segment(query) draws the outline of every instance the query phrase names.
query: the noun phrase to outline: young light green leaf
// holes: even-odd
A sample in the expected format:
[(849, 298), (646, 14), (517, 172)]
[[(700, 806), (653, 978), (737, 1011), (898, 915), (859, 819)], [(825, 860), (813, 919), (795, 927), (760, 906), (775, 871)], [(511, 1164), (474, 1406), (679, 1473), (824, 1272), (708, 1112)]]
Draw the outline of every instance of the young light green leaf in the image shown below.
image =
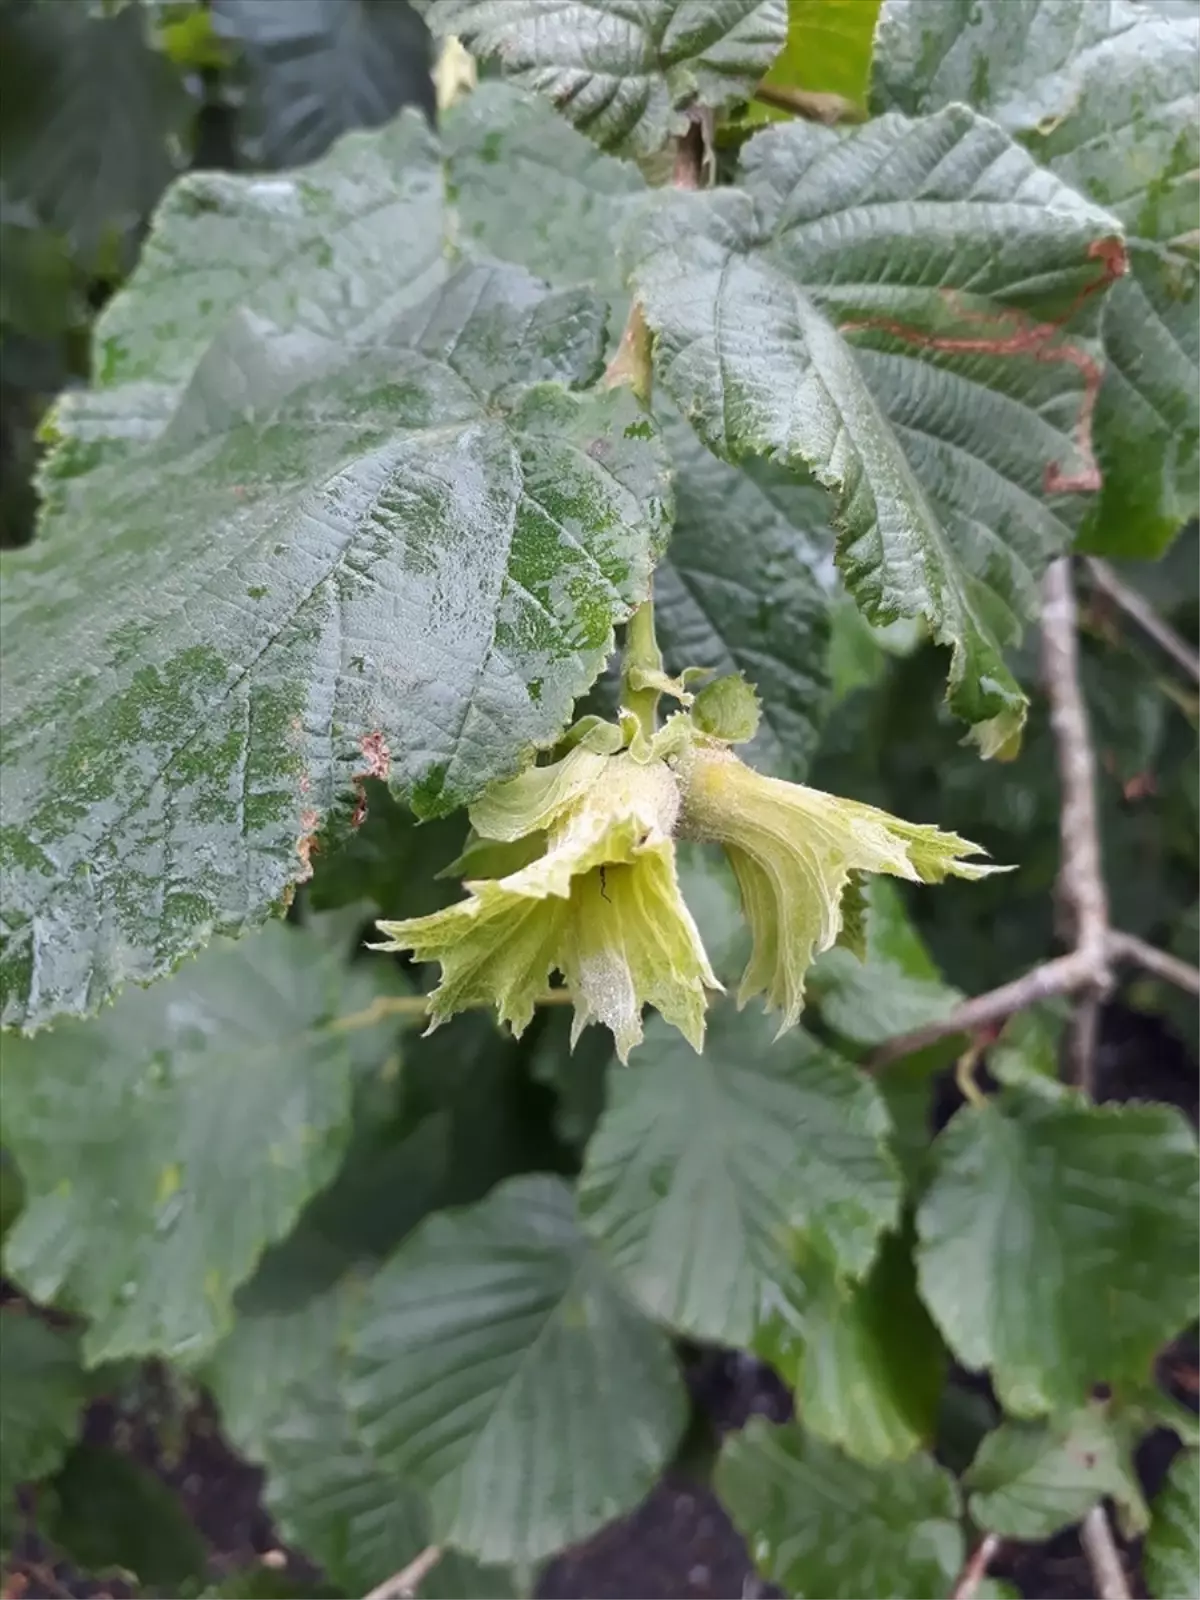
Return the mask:
[(1098, 375), (1098, 317), (1105, 290), (1125, 266), (1119, 223), (1032, 162), (997, 126), (960, 107), (918, 121), (891, 115), (846, 135), (802, 122), (765, 131), (746, 147), (744, 188), (667, 196), (625, 240), (635, 288), (657, 337), (656, 373), (710, 448), (733, 459), (755, 451), (812, 474), (834, 494), (839, 564), (851, 592), (872, 622), (920, 617), (952, 652), (949, 702), (988, 755), (1002, 751), (1023, 724), (1025, 699), (1000, 655), (1036, 604), (1036, 574), (1071, 541), (1084, 510), (1078, 491), (1098, 486), (1088, 421)]
[[(612, 627), (644, 593), (670, 510), (665, 457), (628, 392), (570, 393), (597, 370), (604, 339), (604, 308), (585, 291), (550, 292), (514, 268), (461, 268), (418, 307), (390, 241), (399, 225), (422, 235), (437, 218), (429, 160), (403, 179), (418, 203), (395, 202), (386, 156), (412, 150), (407, 123), (372, 142), (347, 140), (324, 167), (292, 179), (196, 178), (176, 192), (145, 270), (149, 320), (180, 315), (167, 289), (175, 218), (184, 259), (228, 249), (211, 298), (241, 301), (224, 322), (207, 298), (182, 343), (151, 379), (153, 336), (127, 334), (141, 294), (138, 277), (98, 335), (111, 385), (58, 408), (62, 442), (47, 467), (47, 535), (6, 571), (3, 626), (13, 656), (5, 687), (5, 942), (0, 967), (4, 1022), (26, 1025), (95, 1007), (124, 980), (158, 975), (215, 931), (237, 931), (262, 919), (291, 883), (306, 876), (322, 813), (366, 779), (389, 777), (424, 815), (452, 810), (559, 732), (612, 645)], [(294, 263), (307, 252), (326, 263), (309, 281)], [(427, 274), (443, 272), (437, 244)]]
[(306, 1200), (334, 1177), (349, 1129), (354, 1054), (363, 1033), (338, 1030), (338, 1012), (368, 998), (357, 984), (347, 993), (345, 966), (337, 954), (301, 931), (275, 924), (244, 943), (219, 942), (174, 977), (147, 990), (131, 988), (97, 1020), (66, 1023), (32, 1040), (10, 1038), (5, 1045), (4, 1135), (26, 1184), (26, 1205), (6, 1240), (6, 1269), (36, 1300), (57, 1302), (88, 1317), (82, 1348), (89, 1365), (120, 1356), (155, 1354), (192, 1364), (210, 1350), (230, 1322), (233, 1290), (251, 1274), (265, 1246), (288, 1233)]
[[(348, 1594), (365, 1593), (405, 1566), (430, 1543), (429, 1511), (419, 1491), (371, 1458), (356, 1430), (346, 1402), (346, 1341), (366, 1282), (349, 1276), (333, 1286), (280, 1295), (265, 1280), (253, 1282), (240, 1296), (235, 1326), (219, 1348), (208, 1375), (226, 1433), (240, 1451), (265, 1467), (264, 1498), (283, 1535), (312, 1559)], [(504, 1597), (512, 1592), (506, 1573), (485, 1569), (452, 1551), (420, 1585), (429, 1600), (454, 1594)]]
[(1195, 1600), (1200, 1593), (1200, 1455), (1195, 1450), (1184, 1450), (1176, 1458), (1166, 1483), (1153, 1502), (1151, 1524), (1145, 1545), (1144, 1566), (1149, 1592), (1158, 1600)]
[(955, 1480), (927, 1455), (887, 1466), (868, 1467), (855, 1462), (794, 1424), (775, 1428), (756, 1418), (724, 1445), (716, 1472), (716, 1490), (747, 1543), (759, 1572), (798, 1600), (858, 1600), (865, 1595), (902, 1595), (917, 1600), (941, 1600), (949, 1591), (965, 1554)]
[(1008, 1421), (986, 1436), (966, 1475), (971, 1517), (980, 1528), (1003, 1537), (1031, 1541), (1045, 1539), (1080, 1519), (1106, 1496), (1120, 1508), (1122, 1522), (1129, 1535), (1144, 1531), (1148, 1516), (1131, 1460), (1132, 1439), (1115, 1427), (1104, 1403), (1093, 1403), (1069, 1413), (1036, 1422)]
[(818, 1284), (830, 1265), (845, 1277), (862, 1276), (875, 1254), (880, 1231), (896, 1220), (900, 1186), (885, 1149), (887, 1122), (877, 1092), (867, 1079), (802, 1033), (772, 1044), (774, 1030), (764, 1017), (723, 1006), (713, 1010), (705, 1053), (699, 1060), (665, 1026), (652, 1022), (637, 1070), (610, 1076), (607, 1107), (588, 1145), (578, 1196), (582, 1221), (646, 1312), (693, 1337), (737, 1347), (749, 1345), (779, 1291), (806, 1300), (809, 1256)]
[(380, 1465), (429, 1493), (433, 1536), (485, 1561), (530, 1562), (583, 1538), (637, 1503), (654, 1483), (682, 1433), (687, 1405), (667, 1340), (635, 1310), (575, 1221), (571, 1192), (556, 1178), (510, 1179), (477, 1206), (429, 1218), (398, 1250), (369, 1286), (355, 1321), (350, 1396), (359, 1435)]
[(928, 111), (952, 101), (966, 101), (995, 119), (1061, 179), (1114, 212), (1128, 233), (1131, 272), (1110, 294), (1104, 322), (1106, 368), (1095, 411), (1095, 446), (1104, 487), (1081, 532), (1086, 547), (1118, 555), (1154, 557), (1197, 509), (1197, 442), (1200, 437), (1200, 273), (1197, 262), (1200, 144), (1200, 14), (1194, 6), (1169, 12), (1125, 0), (1096, 7), (1087, 0), (1007, 0), (1003, 6), (978, 6), (970, 0), (887, 0), (880, 25), (875, 98), (908, 112)]
[[(789, 24), (786, 45), (763, 80), (765, 89), (799, 90), (818, 96), (835, 96), (849, 108), (865, 109), (870, 78), (873, 41), (881, 0), (788, 0)], [(778, 120), (789, 113), (755, 100), (749, 110), (748, 121)]]
[(793, 780), (803, 780), (828, 705), (829, 592), (836, 579), (829, 556), (828, 499), (824, 491), (762, 463), (744, 471), (721, 461), (705, 448), (678, 414), (660, 402), (655, 408), (671, 455), (675, 478), (676, 517), (668, 552), (654, 577), (656, 632), (670, 671), (700, 666), (724, 674), (741, 672), (758, 687), (763, 703), (760, 730), (744, 753), (754, 766)]
[(86, 1392), (86, 1379), (80, 1363), (77, 1334), (50, 1326), (18, 1307), (10, 1306), (0, 1312), (0, 1525), (6, 1520), (16, 1486), (48, 1477), (58, 1468), (78, 1433)]
[(405, 0), (376, 5), (369, 0), (344, 0), (320, 6), (280, 6), (273, 0), (213, 0), (210, 10), (215, 34), (238, 43), (250, 77), (245, 108), (248, 153), (255, 167), (297, 166), (321, 157), (338, 136), (351, 129), (378, 127), (391, 119), (406, 103), (422, 107), (431, 118), (435, 108), (428, 33)]
[(787, 39), (787, 0), (723, 0), (718, 4), (696, 4), (686, 0), (640, 0), (635, 7), (604, 0), (446, 0), (416, 0), (436, 35), (459, 35), (471, 50), (483, 56), (496, 55), (518, 83), (547, 94), (571, 122), (603, 147), (635, 155), (653, 155), (687, 126), (682, 111), (693, 103), (716, 109), (748, 97)]
[(955, 1354), (968, 1368), (989, 1368), (1004, 1407), (1017, 1416), (1078, 1407), (1096, 1382), (1143, 1381), (1158, 1348), (1196, 1315), (1198, 1290), (1197, 1155), (1193, 1134), (1173, 1108), (1146, 1105), (1094, 1106), (1075, 1100), (1059, 1103), (1029, 1094), (959, 1112), (934, 1145), (935, 1176), (917, 1211), (921, 1294)]

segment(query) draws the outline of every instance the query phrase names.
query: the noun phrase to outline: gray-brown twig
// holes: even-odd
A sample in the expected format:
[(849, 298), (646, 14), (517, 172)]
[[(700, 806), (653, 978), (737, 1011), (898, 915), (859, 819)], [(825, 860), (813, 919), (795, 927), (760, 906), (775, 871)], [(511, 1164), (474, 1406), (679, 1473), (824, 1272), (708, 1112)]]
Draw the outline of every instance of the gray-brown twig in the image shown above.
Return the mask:
[(1095, 1030), (1100, 1004), (1111, 983), (1111, 965), (1130, 961), (1191, 993), (1200, 995), (1200, 970), (1132, 936), (1109, 928), (1096, 813), (1095, 765), (1087, 714), (1080, 685), (1076, 613), (1069, 561), (1056, 562), (1046, 574), (1042, 623), (1044, 676), (1061, 780), (1061, 863), (1058, 890), (1064, 937), (1075, 947), (1070, 954), (1042, 963), (1012, 982), (967, 1001), (943, 1018), (885, 1042), (870, 1057), (868, 1066), (879, 1068), (950, 1036), (978, 1034), (1003, 1022), (1011, 1015), (1057, 994), (1079, 997), (1068, 1048), (1073, 1079), (1089, 1092), (1093, 1091)]
[(1060, 779), (1060, 864), (1057, 893), (1063, 933), (1087, 965), (1087, 976), (1079, 989), (1068, 1042), (1068, 1064), (1072, 1080), (1090, 1093), (1094, 1090), (1095, 1039), (1100, 1005), (1110, 985), (1107, 899), (1100, 852), (1095, 765), (1088, 715), (1080, 681), (1077, 617), (1070, 557), (1054, 561), (1044, 576), (1041, 626), (1043, 682), (1048, 701)]
[(866, 120), (866, 114), (860, 107), (838, 94), (777, 87), (763, 82), (755, 89), (754, 98), (764, 104), (811, 121), (832, 125), (843, 122), (860, 122)]
[[(1040, 964), (1012, 982), (967, 1001), (941, 1019), (883, 1042), (872, 1054), (867, 1065), (880, 1068), (950, 1036), (977, 1034), (1004, 1022), (1014, 1014), (1053, 996), (1074, 994), (1092, 982), (1091, 960), (1075, 952)], [(1109, 962), (1129, 961), (1191, 993), (1200, 995), (1200, 970), (1128, 934), (1112, 930), (1107, 935)]]
[(1126, 1572), (1113, 1536), (1108, 1517), (1103, 1505), (1097, 1505), (1089, 1511), (1080, 1528), (1081, 1543), (1096, 1583), (1099, 1600), (1131, 1600), (1131, 1593)]
[(1126, 960), (1138, 964), (1150, 973), (1191, 993), (1200, 996), (1200, 970), (1134, 936), (1118, 931), (1112, 931), (1109, 935), (1110, 953), (1114, 961)]
[(1105, 561), (1089, 557), (1086, 566), (1093, 587), (1123, 611), (1151, 640), (1195, 681), (1200, 682), (1200, 654), (1161, 618), (1145, 597), (1125, 584)]
[(986, 1534), (970, 1557), (953, 1591), (952, 1600), (972, 1600), (986, 1575), (991, 1562), (999, 1550), (1002, 1541), (996, 1534)]
[(1010, 983), (967, 1001), (943, 1018), (886, 1041), (871, 1054), (869, 1065), (881, 1067), (953, 1035), (977, 1033), (1004, 1022), (1011, 1015), (1056, 995), (1075, 992), (1089, 977), (1089, 969), (1085, 960), (1077, 952), (1042, 964)]
[(441, 1558), (443, 1551), (439, 1545), (429, 1545), (401, 1570), (370, 1591), (364, 1600), (409, 1600), (416, 1595), (420, 1584)]

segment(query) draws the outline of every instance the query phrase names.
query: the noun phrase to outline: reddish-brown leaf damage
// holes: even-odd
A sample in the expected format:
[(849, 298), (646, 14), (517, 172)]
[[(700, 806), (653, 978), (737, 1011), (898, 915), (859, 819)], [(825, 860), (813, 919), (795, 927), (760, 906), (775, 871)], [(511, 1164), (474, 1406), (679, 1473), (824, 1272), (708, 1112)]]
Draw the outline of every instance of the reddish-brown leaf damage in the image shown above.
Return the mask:
[(1085, 348), (1061, 337), (1062, 331), (1086, 300), (1128, 271), (1128, 257), (1123, 241), (1112, 236), (1092, 241), (1087, 250), (1088, 258), (1102, 263), (1102, 275), (1083, 287), (1062, 317), (1037, 324), (1023, 312), (1007, 309), (992, 313), (973, 311), (963, 306), (955, 290), (942, 291), (942, 299), (962, 322), (991, 329), (972, 337), (934, 335), (905, 323), (882, 317), (858, 319), (839, 325), (840, 333), (877, 330), (925, 349), (952, 354), (978, 354), (999, 357), (1026, 356), (1040, 362), (1069, 364), (1079, 371), (1084, 381), (1080, 410), (1072, 433), (1082, 465), (1074, 472), (1065, 472), (1060, 462), (1048, 462), (1042, 480), (1047, 493), (1096, 492), (1103, 484), (1093, 445), (1093, 419), (1103, 373), (1101, 365)]

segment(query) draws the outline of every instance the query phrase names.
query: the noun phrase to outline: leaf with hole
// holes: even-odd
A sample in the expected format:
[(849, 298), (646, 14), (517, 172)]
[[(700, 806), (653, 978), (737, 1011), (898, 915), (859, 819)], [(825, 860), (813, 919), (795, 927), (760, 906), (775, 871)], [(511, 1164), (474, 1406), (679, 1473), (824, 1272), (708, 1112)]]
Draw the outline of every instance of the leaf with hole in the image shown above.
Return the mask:
[(1134, 1439), (1115, 1425), (1104, 1404), (1097, 1402), (1069, 1413), (1034, 1422), (1008, 1421), (986, 1436), (966, 1475), (971, 1518), (982, 1529), (1002, 1537), (1030, 1541), (1047, 1539), (1060, 1530), (1081, 1520), (1091, 1508), (1107, 1497), (1120, 1509), (1124, 1531), (1130, 1536), (1145, 1530), (1147, 1514), (1130, 1456)]

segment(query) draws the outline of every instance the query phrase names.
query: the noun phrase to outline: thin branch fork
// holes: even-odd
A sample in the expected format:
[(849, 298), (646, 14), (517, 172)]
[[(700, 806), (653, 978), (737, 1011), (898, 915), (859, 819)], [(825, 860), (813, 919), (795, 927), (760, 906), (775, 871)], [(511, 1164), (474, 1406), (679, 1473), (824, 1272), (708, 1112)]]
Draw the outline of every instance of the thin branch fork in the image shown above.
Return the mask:
[(411, 1600), (417, 1594), (420, 1584), (443, 1556), (442, 1546), (429, 1545), (401, 1570), (381, 1583), (366, 1596), (366, 1600)]
[(1089, 1511), (1080, 1528), (1080, 1540), (1096, 1583), (1099, 1600), (1131, 1600), (1129, 1581), (1117, 1547), (1105, 1507), (1100, 1503)]
[(1043, 670), (1061, 782), (1061, 865), (1057, 892), (1064, 936), (1075, 948), (1068, 954), (1041, 964), (1014, 981), (963, 1003), (946, 1017), (888, 1041), (873, 1053), (868, 1066), (879, 1068), (950, 1036), (983, 1034), (1019, 1011), (1059, 994), (1079, 997), (1068, 1046), (1073, 1079), (1089, 1092), (1093, 1091), (1095, 1031), (1100, 1003), (1111, 985), (1113, 965), (1129, 961), (1193, 994), (1200, 995), (1200, 970), (1131, 935), (1110, 929), (1099, 842), (1094, 757), (1087, 714), (1080, 683), (1076, 608), (1069, 561), (1064, 558), (1047, 570), (1042, 620)]
[(973, 1600), (981, 1583), (987, 1575), (989, 1567), (999, 1551), (1002, 1541), (996, 1534), (988, 1533), (981, 1541), (969, 1558), (953, 1591), (952, 1600)]
[(1108, 563), (1098, 558), (1089, 558), (1085, 565), (1093, 588), (1127, 615), (1140, 629), (1194, 681), (1200, 682), (1200, 654), (1165, 621), (1142, 595), (1125, 584)]
[[(1075, 995), (1095, 982), (1090, 958), (1077, 951), (1041, 964), (1014, 981), (967, 1001), (943, 1018), (884, 1042), (871, 1056), (867, 1065), (878, 1069), (951, 1036), (985, 1034), (1018, 1012), (1058, 995)], [(1200, 996), (1200, 970), (1131, 935), (1111, 930), (1107, 935), (1107, 963), (1132, 963), (1192, 994)]]

